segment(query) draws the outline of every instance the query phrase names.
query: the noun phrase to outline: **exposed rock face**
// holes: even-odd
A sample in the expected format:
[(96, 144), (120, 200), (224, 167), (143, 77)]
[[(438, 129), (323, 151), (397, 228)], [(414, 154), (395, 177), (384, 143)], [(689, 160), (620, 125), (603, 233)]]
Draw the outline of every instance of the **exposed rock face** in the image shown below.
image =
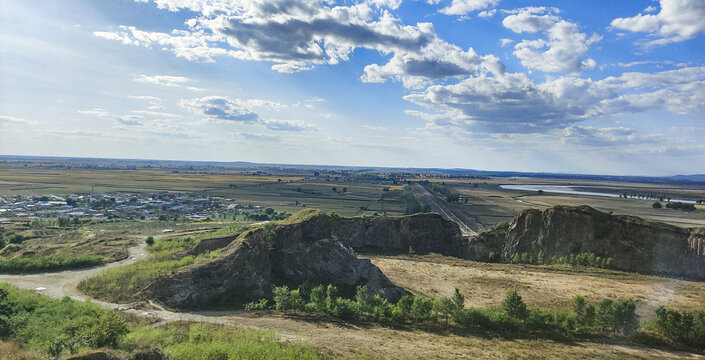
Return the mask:
[(374, 265), (368, 259), (357, 259), (352, 247), (385, 251), (407, 251), (411, 247), (418, 252), (438, 252), (448, 255), (465, 256), (467, 249), (467, 240), (461, 236), (457, 225), (447, 221), (435, 214), (427, 214), (404, 217), (341, 218), (328, 216), (318, 211), (307, 211), (296, 215), (290, 220), (245, 231), (235, 239), (216, 239), (201, 246), (208, 248), (228, 244), (222, 251), (222, 256), (211, 262), (190, 267), (171, 275), (159, 278), (142, 291), (141, 295), (173, 308), (202, 308), (208, 306), (225, 306), (239, 304), (269, 296), (274, 286), (285, 285), (296, 287), (302, 284), (333, 284), (339, 287), (342, 294), (352, 294), (356, 286), (365, 285), (371, 293), (394, 301), (408, 292), (394, 284)]
[(623, 270), (705, 279), (705, 228), (687, 229), (632, 216), (612, 215), (598, 211), (588, 206), (556, 206), (542, 211), (533, 209), (524, 211), (512, 221), (504, 238), (498, 238), (499, 244), (495, 243), (489, 248), (500, 248), (503, 259), (512, 259), (515, 254), (525, 252), (536, 256), (541, 250), (545, 257), (558, 256), (581, 253), (593, 253), (600, 256), (612, 257), (614, 267)]
[(359, 251), (384, 252), (401, 252), (406, 253), (411, 249), (417, 253), (428, 253), (432, 252), (455, 257), (465, 257), (467, 252), (467, 239), (463, 237), (457, 224), (444, 218), (438, 214), (432, 213), (426, 213), (407, 216), (395, 217), (376, 216), (369, 218), (347, 218), (341, 219), (339, 224), (333, 232), (340, 238), (348, 241), (353, 248)]

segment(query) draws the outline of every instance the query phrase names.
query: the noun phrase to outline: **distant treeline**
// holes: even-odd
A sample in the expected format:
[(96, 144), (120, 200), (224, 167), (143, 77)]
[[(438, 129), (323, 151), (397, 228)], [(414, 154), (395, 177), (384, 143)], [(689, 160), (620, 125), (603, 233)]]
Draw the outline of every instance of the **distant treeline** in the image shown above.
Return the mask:
[(425, 183), (428, 188), (433, 191), (442, 196), (444, 196), (446, 201), (451, 202), (456, 202), (460, 200), (460, 194), (452, 191), (444, 186), (443, 184), (431, 182), (426, 181)]

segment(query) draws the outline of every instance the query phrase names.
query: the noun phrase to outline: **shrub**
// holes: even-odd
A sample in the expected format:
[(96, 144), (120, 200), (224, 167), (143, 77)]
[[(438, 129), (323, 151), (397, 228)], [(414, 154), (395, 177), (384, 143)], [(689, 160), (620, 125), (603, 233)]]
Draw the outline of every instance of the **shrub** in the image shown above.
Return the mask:
[(431, 319), (433, 314), (432, 315), (433, 301), (430, 299), (425, 297), (419, 296), (414, 296), (410, 311), (410, 315), (412, 319), (418, 322), (426, 321)]
[(153, 236), (148, 236), (145, 241), (146, 245), (151, 246), (153, 246), (155, 242), (155, 241)]
[(527, 315), (527, 308), (521, 296), (517, 292), (516, 290), (510, 290), (507, 294), (502, 304), (503, 308), (509, 316), (514, 318), (521, 319), (525, 319)]
[(694, 311), (679, 311), (665, 308), (662, 306), (656, 310), (656, 325), (661, 334), (665, 336), (671, 342), (696, 348), (702, 351), (705, 349), (705, 311), (700, 310)]
[(359, 315), (360, 311), (357, 303), (351, 300), (343, 298), (337, 298), (335, 304), (333, 311), (333, 315), (342, 319), (349, 320), (356, 319)]

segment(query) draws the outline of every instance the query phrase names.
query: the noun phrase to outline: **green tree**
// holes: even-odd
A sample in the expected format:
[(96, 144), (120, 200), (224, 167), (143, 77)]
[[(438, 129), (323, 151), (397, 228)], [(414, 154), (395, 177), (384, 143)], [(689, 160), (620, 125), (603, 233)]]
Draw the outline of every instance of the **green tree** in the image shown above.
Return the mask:
[(603, 299), (599, 304), (597, 309), (596, 316), (596, 322), (598, 326), (600, 326), (603, 333), (607, 333), (609, 331), (615, 331), (616, 314), (615, 313), (614, 301), (610, 299)]
[(311, 308), (316, 312), (324, 312), (326, 309), (326, 292), (322, 285), (317, 285), (311, 289), (310, 296), (310, 300)]
[(284, 310), (291, 309), (292, 307), (291, 297), (291, 293), (288, 286), (281, 286), (279, 287), (275, 287), (273, 291), (273, 299), (275, 303), (275, 309), (280, 310)]
[(518, 294), (516, 290), (510, 290), (507, 294), (503, 302), (502, 307), (510, 317), (513, 317), (519, 319), (525, 319), (528, 313), (527, 307), (523, 301), (522, 297)]
[(151, 246), (153, 246), (155, 241), (153, 236), (148, 236), (145, 241), (146, 245)]
[(463, 309), (464, 309), (464, 305), (465, 301), (464, 295), (460, 292), (458, 288), (455, 288), (455, 291), (452, 297), (452, 301), (454, 305), (455, 309), (455, 311), (459, 311)]
[(414, 296), (414, 299), (411, 308), (410, 314), (412, 319), (418, 322), (422, 322), (431, 319), (433, 314), (432, 315), (433, 302), (431, 299), (421, 296)]
[(338, 295), (338, 291), (337, 287), (336, 287), (331, 284), (329, 284), (326, 289), (326, 306), (328, 310), (332, 312), (335, 308), (336, 302)]
[(395, 306), (393, 311), (393, 315), (394, 319), (398, 322), (403, 322), (407, 320), (410, 316), (412, 306), (414, 302), (414, 297), (410, 295), (405, 295), (399, 300)]
[(452, 298), (443, 297), (435, 300), (433, 302), (432, 308), (434, 313), (438, 316), (442, 317), (445, 321), (445, 325), (448, 326), (449, 318), (457, 311), (457, 307)]

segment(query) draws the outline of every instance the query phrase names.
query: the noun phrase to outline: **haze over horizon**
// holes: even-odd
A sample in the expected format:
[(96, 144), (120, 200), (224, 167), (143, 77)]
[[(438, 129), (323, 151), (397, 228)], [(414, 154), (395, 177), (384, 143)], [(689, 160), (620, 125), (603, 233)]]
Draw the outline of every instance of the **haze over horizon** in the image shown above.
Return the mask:
[(624, 175), (705, 174), (705, 35), (705, 0), (563, 2), (559, 1), (459, 0), (278, 1), (274, 0), (239, 1), (211, 0), (25, 1), (7, 0), (0, 11), (0, 154), (51, 156), (367, 166), (469, 169)]

